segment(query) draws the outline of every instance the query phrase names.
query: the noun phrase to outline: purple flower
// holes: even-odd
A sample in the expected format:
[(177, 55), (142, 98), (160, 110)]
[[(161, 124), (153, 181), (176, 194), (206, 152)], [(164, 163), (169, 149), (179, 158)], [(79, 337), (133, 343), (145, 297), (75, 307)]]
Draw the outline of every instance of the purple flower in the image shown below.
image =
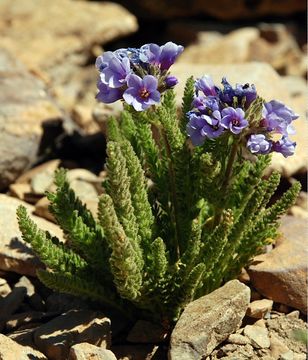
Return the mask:
[(203, 144), (205, 140), (205, 136), (202, 132), (202, 130), (206, 123), (205, 119), (201, 117), (194, 114), (193, 113), (186, 127), (186, 129), (187, 133), (191, 139), (193, 145), (195, 146), (199, 146)]
[(174, 76), (173, 76), (170, 75), (165, 78), (165, 82), (166, 88), (170, 89), (171, 88), (175, 86), (178, 82), (178, 79)]
[(163, 70), (167, 70), (169, 69), (171, 65), (173, 65), (177, 57), (183, 52), (184, 48), (184, 47), (180, 45), (176, 45), (175, 43), (171, 42), (167, 42), (165, 45), (161, 46), (160, 63), (160, 68)]
[(136, 111), (142, 111), (155, 104), (160, 101), (160, 94), (157, 88), (158, 84), (158, 80), (154, 76), (150, 75), (146, 75), (143, 79), (136, 75), (130, 74), (127, 79), (128, 89), (124, 91), (123, 97), (125, 101), (129, 104), (133, 106)]
[(213, 81), (211, 77), (207, 75), (205, 75), (201, 78), (196, 80), (195, 85), (196, 89), (203, 92), (205, 96), (217, 96), (217, 93), (216, 88)]
[(102, 69), (100, 73), (100, 77), (102, 82), (108, 85), (112, 88), (118, 88), (124, 85), (127, 77), (132, 71), (130, 65), (130, 61), (128, 57), (124, 57), (120, 60), (114, 55), (109, 61), (106, 66)]
[(270, 140), (266, 139), (265, 135), (261, 134), (251, 134), (247, 142), (247, 147), (250, 151), (251, 153), (256, 154), (268, 154), (271, 150), (272, 146), (272, 142)]
[(291, 156), (294, 154), (296, 145), (296, 142), (292, 142), (287, 136), (283, 135), (281, 139), (278, 141), (273, 142), (272, 152), (273, 151), (280, 153), (285, 157)]
[(223, 90), (218, 89), (218, 94), (221, 101), (226, 104), (231, 105), (233, 104), (233, 99), (236, 95), (235, 96), (235, 91), (226, 79), (224, 76), (221, 83), (222, 83), (224, 87)]
[(186, 128), (187, 132), (191, 139), (194, 146), (202, 145), (206, 138), (216, 138), (220, 136), (225, 129), (220, 125), (220, 111), (214, 111), (212, 116), (204, 115), (199, 116), (194, 113), (189, 113), (190, 119)]
[(118, 88), (111, 88), (107, 85), (103, 83), (100, 81), (98, 81), (97, 86), (99, 91), (96, 97), (98, 100), (104, 103), (112, 103), (120, 99), (121, 99), (123, 92)]
[(203, 126), (201, 133), (209, 138), (216, 138), (220, 136), (224, 130), (224, 129), (221, 125), (221, 116), (220, 112), (217, 110), (210, 115), (212, 116), (204, 115), (200, 116), (205, 120), (204, 128)]
[(218, 98), (213, 96), (209, 96), (199, 95), (199, 96), (194, 98), (192, 105), (193, 107), (197, 109), (202, 113), (208, 114), (210, 112), (221, 109), (220, 108), (219, 104), (219, 100)]
[(286, 106), (281, 102), (273, 100), (264, 104), (262, 113), (263, 119), (261, 123), (262, 126), (267, 127), (267, 131), (274, 131), (285, 135), (294, 133), (294, 130), (291, 124), (292, 121), (298, 118), (298, 115), (293, 112), (290, 108)]
[(239, 104), (241, 104), (244, 98), (245, 100), (244, 107), (247, 109), (252, 102), (257, 98), (257, 93), (254, 85), (253, 84), (251, 85), (247, 84), (243, 85), (236, 84), (235, 94), (239, 100)]
[(245, 114), (243, 110), (239, 108), (233, 109), (235, 108), (229, 107), (224, 109), (223, 108), (221, 115), (222, 115), (221, 126), (225, 128), (230, 130), (233, 134), (239, 134), (244, 128), (248, 126), (248, 121), (244, 118)]
[(178, 56), (182, 53), (184, 49), (183, 46), (177, 45), (172, 42), (167, 42), (165, 45), (159, 46), (156, 44), (149, 44), (143, 45), (140, 49), (140, 59), (142, 62), (151, 64), (157, 66), (159, 66), (161, 70), (168, 70), (175, 61)]

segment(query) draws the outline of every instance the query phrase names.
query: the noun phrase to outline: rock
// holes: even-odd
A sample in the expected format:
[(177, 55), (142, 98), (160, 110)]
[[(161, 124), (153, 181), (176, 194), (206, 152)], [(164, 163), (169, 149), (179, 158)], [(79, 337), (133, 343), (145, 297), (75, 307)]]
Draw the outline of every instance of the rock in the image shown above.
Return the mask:
[(118, 360), (129, 360), (131, 359), (136, 360), (167, 359), (167, 356), (164, 350), (156, 345), (152, 344), (130, 345), (124, 345), (116, 345), (111, 348), (112, 351), (115, 355)]
[(268, 299), (264, 299), (260, 300), (257, 300), (250, 303), (247, 310), (246, 315), (252, 318), (256, 318), (258, 319), (262, 318), (265, 314), (271, 311), (273, 305), (273, 301)]
[(44, 196), (35, 204), (35, 208), (34, 213), (35, 214), (48, 220), (53, 222), (57, 222), (56, 221), (53, 215), (49, 210), (50, 201), (48, 200), (46, 196)]
[(243, 63), (249, 60), (251, 44), (259, 38), (259, 30), (254, 27), (244, 27), (233, 31), (226, 35), (210, 43), (206, 42), (202, 44), (197, 43), (186, 47), (184, 52), (179, 58), (178, 62), (201, 64), (222, 64)]
[(273, 334), (271, 334), (270, 337), (270, 348), (271, 356), (276, 359), (279, 359), (281, 355), (291, 350), (276, 336)]
[(286, 315), (288, 318), (292, 318), (297, 319), (299, 318), (300, 312), (296, 310), (294, 311), (293, 311), (289, 313)]
[(247, 309), (250, 298), (250, 289), (245, 285), (236, 280), (231, 280), (222, 287), (209, 294), (198, 299), (187, 305), (176, 325), (172, 333), (171, 337), (169, 355), (170, 360), (193, 359), (204, 357), (210, 354), (212, 350), (232, 333), (238, 329)]
[(18, 313), (11, 316), (9, 318), (6, 322), (6, 330), (9, 332), (13, 331), (18, 328), (22, 326), (32, 326), (28, 324), (35, 323), (40, 323), (48, 321), (57, 315), (59, 314), (54, 313), (47, 313), (36, 311), (27, 311), (29, 312)]
[(249, 338), (240, 334), (230, 334), (230, 335), (227, 340), (227, 342), (232, 344), (243, 345), (250, 344), (250, 342)]
[[(14, 58), (2, 49), (0, 52), (0, 104), (1, 111), (0, 118), (1, 136), (0, 151), (1, 155), (0, 164), (0, 191), (9, 186), (24, 170), (36, 161), (41, 139), (43, 132), (42, 125), (44, 122), (58, 120), (62, 118), (60, 111), (46, 93), (44, 85), (42, 82), (26, 71), (25, 67)], [(0, 8), (4, 5), (2, 0)], [(2, 18), (0, 9), (0, 19), (4, 19)]]
[(41, 174), (47, 173), (48, 174), (54, 174), (55, 170), (59, 167), (60, 163), (60, 159), (54, 159), (56, 160), (52, 160), (45, 162), (42, 164), (32, 168), (31, 169), (26, 171), (20, 176), (16, 179), (15, 183), (18, 184), (30, 184), (32, 180), (32, 179)]
[(95, 3), (83, 1), (57, 0), (51, 2), (47, 0), (30, 0), (26, 2), (18, 0), (13, 3), (9, 0), (2, 0), (0, 8), (0, 41), (2, 47), (8, 49), (24, 62), (30, 69), (39, 72), (69, 60), (76, 63), (84, 63), (91, 47), (96, 44), (103, 44), (112, 40), (131, 33), (137, 30), (136, 18), (121, 6), (114, 3)]
[(5, 279), (1, 278), (0, 279), (0, 297), (4, 297), (8, 295), (11, 291), (11, 288)]
[(19, 344), (25, 346), (29, 346), (32, 348), (37, 350), (37, 349), (34, 343), (33, 336), (34, 331), (40, 326), (43, 325), (40, 323), (32, 323), (27, 325), (30, 327), (16, 330), (16, 331), (6, 334), (9, 338), (15, 341)]
[(306, 344), (307, 340), (307, 324), (302, 319), (290, 318), (284, 315), (282, 315), (275, 318), (266, 320), (267, 328), (271, 337), (273, 335), (277, 338), (290, 350), (294, 352), (294, 354), (307, 354), (307, 348)]
[(8, 337), (2, 334), (0, 334), (0, 359), (11, 360), (27, 360), (31, 359), (42, 360), (48, 360), (43, 354), (38, 351), (33, 349), (33, 348), (27, 346), (23, 346), (18, 344), (14, 341)]
[[(273, 68), (282, 74), (286, 74), (303, 76), (305, 72), (302, 65), (302, 52), (295, 38), (288, 28), (284, 24), (266, 23), (262, 23), (258, 25), (260, 32), (260, 38), (256, 39), (251, 45), (250, 52), (250, 60), (266, 62), (273, 66)], [(297, 67), (297, 72), (293, 69)]]
[(138, 320), (130, 331), (128, 335), (126, 341), (134, 343), (159, 343), (165, 341), (169, 333), (161, 326), (157, 324), (152, 323), (148, 321)]
[(70, 347), (75, 344), (86, 342), (105, 348), (109, 347), (111, 339), (110, 328), (110, 320), (103, 315), (96, 312), (84, 310), (78, 311), (71, 311), (58, 317), (43, 325), (34, 332), (34, 341), (37, 347), (51, 360), (65, 360), (68, 356)]
[(92, 345), (88, 343), (80, 343), (71, 347), (69, 354), (68, 360), (117, 360), (114, 354), (109, 350), (100, 348), (96, 346)]
[(50, 187), (53, 184), (54, 174), (55, 173), (47, 171), (45, 172), (41, 172), (36, 174), (31, 180), (31, 185), (32, 191), (36, 194), (42, 195), (43, 196), (44, 194)]
[(79, 104), (75, 105), (72, 111), (72, 115), (73, 119), (83, 130), (85, 134), (92, 134), (98, 132), (100, 129), (97, 123), (93, 120), (92, 113), (92, 107), (90, 106), (82, 105)]
[(268, 332), (266, 328), (258, 327), (260, 326), (246, 325), (244, 329), (244, 333), (250, 340), (250, 341), (254, 348), (269, 348), (270, 346), (270, 340), (268, 336)]
[(0, 329), (2, 324), (2, 326), (3, 326), (7, 319), (12, 314), (19, 308), (23, 301), (25, 297), (26, 293), (26, 288), (14, 287), (12, 291), (5, 297), (4, 298), (0, 298)]
[(31, 281), (26, 277), (22, 276), (19, 281), (15, 285), (15, 287), (21, 287), (26, 289), (26, 300), (33, 309), (37, 311), (41, 311), (41, 312), (45, 310), (45, 307), (44, 302), (42, 298), (35, 290), (35, 288)]
[(292, 307), (300, 310), (306, 314), (307, 308), (307, 265), (306, 261), (307, 251), (307, 241), (306, 236), (307, 222), (300, 218), (285, 216), (279, 230), (284, 235), (277, 243), (275, 248), (272, 252), (255, 257), (254, 261), (248, 269), (252, 285), (263, 295), (272, 300)]
[(230, 0), (225, 0), (217, 2), (207, 2), (200, 0), (195, 0), (188, 2), (185, 0), (178, 0), (175, 2), (170, 3), (170, 1), (164, 0), (160, 0), (153, 2), (149, 1), (143, 2), (136, 0), (123, 0), (122, 3), (137, 14), (142, 17), (146, 16), (152, 18), (166, 19), (180, 17), (186, 17), (207, 15), (222, 20), (256, 19), (266, 16), (273, 16), (282, 15), (289, 16), (301, 11), (306, 11), (305, 3), (299, 0), (293, 1), (283, 0), (278, 3), (273, 0), (246, 1), (242, 0), (230, 3)]
[(62, 293), (52, 292), (48, 297), (46, 301), (46, 307), (48, 312), (55, 312), (62, 313), (67, 312), (70, 310), (78, 310), (80, 309), (85, 310), (89, 309), (89, 307), (87, 303), (79, 298), (71, 295)]
[(293, 206), (289, 209), (288, 214), (289, 214), (295, 217), (301, 218), (307, 221), (308, 219), (308, 211), (299, 206), (295, 206), (297, 205)]
[[(30, 214), (33, 210), (33, 206), (16, 199), (0, 193), (0, 269), (8, 271), (13, 271), (17, 273), (25, 275), (36, 276), (36, 270), (43, 265), (33, 253), (29, 246), (22, 240), (16, 216), (16, 210), (19, 205), (24, 205)], [(36, 216), (30, 216), (38, 226), (38, 227), (48, 231), (55, 236), (56, 236), (61, 240), (63, 240), (63, 234), (60, 228), (54, 224)]]
[(26, 201), (27, 195), (28, 194), (32, 192), (32, 190), (30, 184), (22, 183), (14, 183), (9, 186), (10, 194), (15, 197), (16, 197), (21, 200)]
[(294, 360), (294, 355), (292, 351), (290, 350), (280, 355), (280, 360)]
[(296, 112), (300, 114), (300, 118), (294, 122), (296, 133), (292, 138), (298, 144), (295, 152), (291, 160), (284, 158), (281, 154), (273, 153), (272, 163), (269, 170), (276, 170), (282, 173), (282, 176), (289, 177), (296, 173), (305, 173), (308, 168), (308, 153), (307, 149), (308, 139), (308, 123), (301, 109), (298, 109), (290, 97), (288, 91), (280, 77), (273, 69), (270, 65), (263, 63), (254, 63), (216, 65), (185, 63), (178, 63), (173, 66), (172, 72), (179, 80), (177, 87), (177, 104), (180, 105), (185, 84), (188, 77), (192, 75), (196, 78), (206, 74), (210, 74), (216, 84), (220, 84), (222, 77), (226, 76), (228, 80), (231, 84), (242, 83), (254, 83), (258, 92), (265, 100), (269, 101), (273, 99), (280, 100), (292, 108)]

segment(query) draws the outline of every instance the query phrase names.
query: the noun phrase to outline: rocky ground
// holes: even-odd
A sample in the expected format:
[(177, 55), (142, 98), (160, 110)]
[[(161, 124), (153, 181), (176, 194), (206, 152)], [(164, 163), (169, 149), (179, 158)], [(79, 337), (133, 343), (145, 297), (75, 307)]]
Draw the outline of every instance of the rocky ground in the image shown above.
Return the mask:
[[(253, 17), (250, 9), (241, 1), (229, 12), (222, 12), (217, 2), (205, 7), (197, 0), (187, 10), (183, 1), (176, 7), (166, 7), (164, 1), (159, 1), (155, 10), (145, 1), (143, 5), (122, 1), (139, 15), (147, 10), (147, 17), (137, 19), (132, 13), (116, 3), (64, 0), (1, 0), (0, 5), (0, 124), (1, 132), (0, 159), (0, 360), (48, 359), (157, 360), (172, 359), (230, 359), (306, 360), (307, 325), (305, 316), (307, 307), (307, 143), (308, 132), (306, 87), (307, 61), (303, 17), (298, 11), (304, 10), (300, 1), (282, 2), (278, 8), (269, 1), (259, 1), (254, 14), (260, 16), (291, 15), (276, 21), (247, 20)], [(48, 210), (48, 201), (44, 193), (52, 188), (53, 171), (60, 166), (66, 167), (73, 188), (94, 214), (104, 177), (105, 143), (105, 127), (107, 116), (120, 112), (120, 104), (107, 105), (97, 104), (95, 100), (97, 74), (93, 64), (96, 56), (106, 49), (114, 49), (123, 46), (138, 46), (145, 42), (162, 42), (172, 40), (185, 45), (187, 49), (172, 70), (180, 80), (178, 102), (186, 78), (191, 75), (211, 74), (218, 83), (225, 74), (231, 82), (254, 83), (263, 98), (283, 100), (301, 116), (295, 123), (297, 148), (296, 154), (287, 160), (280, 156), (274, 156), (271, 169), (277, 169), (284, 175), (280, 192), (296, 179), (301, 181), (303, 189), (297, 203), (282, 221), (281, 236), (274, 246), (256, 258), (253, 263), (239, 278), (188, 306), (171, 335), (157, 325), (142, 321), (132, 324), (91, 304), (47, 289), (36, 279), (36, 270), (42, 265), (21, 238), (15, 215), (17, 206), (22, 203), (26, 206), (38, 225), (61, 238), (62, 234)], [(207, 20), (194, 17), (199, 10)]]

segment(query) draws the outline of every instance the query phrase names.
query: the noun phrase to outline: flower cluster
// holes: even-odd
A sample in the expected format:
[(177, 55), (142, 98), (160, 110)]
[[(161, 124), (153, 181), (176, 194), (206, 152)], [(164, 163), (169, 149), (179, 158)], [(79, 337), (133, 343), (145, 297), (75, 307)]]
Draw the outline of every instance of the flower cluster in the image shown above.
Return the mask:
[[(262, 105), (262, 115), (257, 124), (255, 122), (251, 123), (247, 114), (250, 107), (258, 97), (255, 87), (248, 84), (242, 85), (238, 84), (233, 88), (225, 78), (222, 79), (222, 88), (217, 87), (210, 76), (205, 75), (201, 78), (196, 80), (195, 85), (196, 93), (192, 105), (192, 110), (187, 114), (189, 121), (187, 125), (187, 132), (191, 139), (193, 145), (198, 146), (202, 145), (206, 139), (214, 139), (219, 137), (226, 132), (235, 136), (241, 134), (241, 142), (245, 143), (250, 152), (254, 154), (267, 154), (271, 152), (278, 152), (287, 157), (294, 154), (295, 145), (287, 136), (294, 133), (291, 122), (299, 117), (292, 110), (279, 101), (273, 100)], [(272, 141), (271, 136), (276, 133), (281, 134), (281, 138), (277, 141)]]
[(159, 103), (162, 92), (176, 85), (178, 81), (175, 77), (170, 75), (168, 71), (170, 67), (175, 61), (178, 56), (182, 53), (183, 47), (171, 42), (169, 42), (164, 45), (160, 46), (156, 44), (148, 44), (144, 45), (140, 48), (134, 48), (120, 49), (113, 52), (109, 51), (98, 57), (96, 61), (96, 66), (100, 73), (100, 77), (97, 85), (99, 91), (96, 98), (103, 103), (111, 103), (121, 99), (133, 106), (136, 111), (144, 111), (152, 105)]

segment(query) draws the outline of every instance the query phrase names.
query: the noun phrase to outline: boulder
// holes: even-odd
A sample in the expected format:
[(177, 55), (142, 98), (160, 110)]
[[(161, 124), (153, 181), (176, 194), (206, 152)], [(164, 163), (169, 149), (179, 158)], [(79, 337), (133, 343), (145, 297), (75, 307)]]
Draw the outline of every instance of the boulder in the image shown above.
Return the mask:
[[(19, 175), (36, 161), (43, 132), (43, 123), (55, 121), (58, 122), (62, 119), (62, 115), (59, 109), (47, 94), (43, 83), (27, 71), (25, 67), (4, 50), (0, 49), (0, 109), (1, 107), (0, 120), (1, 135), (0, 150), (1, 155), (0, 162), (0, 190), (7, 188)], [(0, 10), (0, 19), (2, 19), (1, 14)], [(1, 2), (0, 9), (3, 3)]]
[(19, 344), (8, 337), (2, 334), (0, 334), (0, 359), (11, 360), (27, 360), (31, 359), (42, 360), (47, 360), (47, 359), (44, 355), (38, 351), (28, 346), (24, 346), (20, 345)]
[(68, 360), (117, 360), (114, 354), (109, 350), (100, 348), (96, 346), (92, 345), (88, 343), (80, 343), (71, 347), (69, 354)]
[[(16, 210), (19, 205), (23, 205), (27, 208), (29, 213), (33, 211), (34, 207), (22, 201), (0, 193), (0, 269), (7, 271), (13, 271), (23, 275), (36, 276), (36, 270), (43, 265), (33, 253), (29, 245), (24, 242), (21, 237), (16, 216)], [(44, 219), (35, 216), (31, 216), (39, 228), (46, 230), (63, 241), (63, 234), (60, 228), (56, 225)]]
[(248, 270), (252, 285), (263, 295), (274, 301), (296, 308), (305, 313), (307, 312), (307, 256), (308, 252), (307, 245), (307, 222), (301, 218), (285, 216), (279, 229), (283, 236), (277, 242), (275, 248), (269, 253), (260, 255), (254, 258), (254, 261)]
[(68, 356), (70, 348), (72, 345), (85, 342), (105, 348), (109, 347), (111, 339), (110, 326), (110, 320), (102, 314), (96, 312), (85, 310), (76, 311), (72, 310), (48, 322), (37, 329), (34, 334), (34, 341), (37, 347), (51, 360), (65, 360)]
[(169, 354), (169, 360), (181, 360), (200, 359), (210, 354), (215, 347), (228, 338), (230, 334), (236, 331), (239, 327), (249, 304), (250, 296), (250, 289), (245, 285), (236, 280), (231, 280), (222, 287), (205, 296), (202, 297), (188, 304), (177, 323), (171, 335)]
[(67, 61), (74, 63), (84, 63), (90, 53), (91, 48), (96, 44), (104, 44), (116, 38), (127, 35), (137, 30), (136, 18), (120, 5), (109, 2), (99, 3), (83, 1), (63, 0), (30, 0), (26, 1), (20, 0), (13, 1), (7, 0), (2, 0), (0, 4), (0, 38), (1, 46), (9, 50), (19, 58), (32, 70), (38, 72), (45, 70)]

